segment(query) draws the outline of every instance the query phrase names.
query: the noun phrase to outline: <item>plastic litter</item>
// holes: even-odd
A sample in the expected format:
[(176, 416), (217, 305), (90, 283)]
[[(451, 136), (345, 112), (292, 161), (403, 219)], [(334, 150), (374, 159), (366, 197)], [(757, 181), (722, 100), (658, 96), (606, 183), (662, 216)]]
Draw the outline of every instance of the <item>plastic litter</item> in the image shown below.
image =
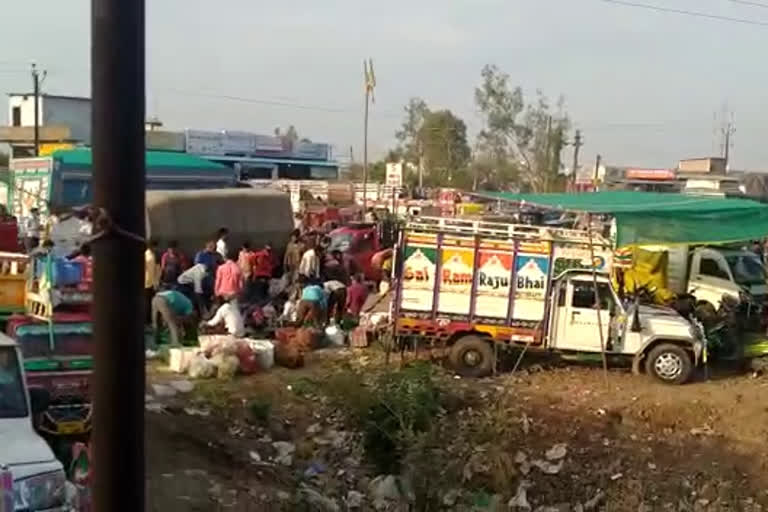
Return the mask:
[(567, 454), (567, 445), (564, 443), (557, 443), (553, 447), (546, 451), (545, 455), (548, 460), (553, 461), (559, 460), (564, 458)]
[(247, 375), (255, 373), (261, 369), (260, 361), (247, 342), (242, 341), (237, 344), (236, 356), (238, 360), (240, 373)]
[(531, 506), (527, 498), (527, 489), (531, 486), (530, 482), (524, 480), (519, 483), (515, 496), (511, 498), (508, 503), (508, 507), (510, 511), (517, 510), (531, 510)]
[(194, 388), (194, 383), (188, 380), (176, 380), (168, 383), (172, 388), (181, 393), (187, 393), (191, 392)]
[(260, 366), (263, 370), (267, 370), (273, 367), (275, 362), (275, 354), (274, 356), (275, 349), (274, 345), (270, 340), (262, 339), (246, 339), (245, 341), (256, 356), (258, 358)]
[(217, 378), (226, 380), (231, 379), (237, 374), (239, 366), (239, 359), (234, 355), (228, 355), (223, 353), (219, 353), (212, 358), (211, 361), (217, 370)]
[(152, 384), (153, 391), (156, 397), (174, 397), (177, 393), (176, 389), (170, 386), (161, 384)]
[(169, 351), (169, 368), (176, 373), (186, 373), (192, 360), (194, 359), (198, 352), (198, 348), (194, 347), (185, 348), (171, 348)]
[(325, 329), (325, 335), (331, 346), (343, 346), (345, 343), (345, 334), (339, 327), (335, 325), (331, 325)]
[(192, 378), (213, 378), (216, 374), (217, 368), (215, 364), (202, 355), (198, 355), (190, 364), (189, 371), (189, 376)]

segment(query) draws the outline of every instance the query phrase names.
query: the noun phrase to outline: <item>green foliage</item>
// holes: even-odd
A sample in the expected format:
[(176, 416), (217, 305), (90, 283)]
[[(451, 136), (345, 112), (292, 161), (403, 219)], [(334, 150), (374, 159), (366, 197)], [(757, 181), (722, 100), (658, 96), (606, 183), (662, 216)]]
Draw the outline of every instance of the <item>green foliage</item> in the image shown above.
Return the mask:
[(402, 458), (417, 435), (429, 430), (440, 406), (440, 394), (433, 378), (433, 368), (429, 363), (418, 362), (399, 370), (380, 375), (369, 385), (365, 385), (363, 376), (350, 370), (342, 372), (326, 380), (324, 387), (328, 394), (350, 413), (363, 432), (363, 439), (366, 456), (376, 467), (378, 472), (393, 474), (399, 473)]
[(457, 186), (464, 187), (468, 185), (470, 181), (467, 169), (471, 154), (470, 148), (467, 141), (466, 124), (449, 110), (442, 110), (426, 113), (419, 134), (423, 150), (423, 163), (425, 170), (425, 186)]
[(248, 410), (252, 420), (263, 423), (269, 419), (271, 413), (272, 405), (271, 401), (264, 399), (258, 399), (248, 402)]
[(475, 102), (484, 118), (485, 125), (478, 137), (478, 147), (488, 160), (488, 164), (479, 170), (485, 171), (477, 181), (488, 183), (491, 188), (503, 189), (511, 169), (516, 169), (521, 179), (520, 188), (536, 192), (549, 192), (561, 190), (565, 181), (559, 174), (561, 150), (565, 144), (564, 139), (570, 128), (570, 121), (564, 110), (564, 101), (561, 97), (553, 107), (546, 96), (538, 90), (536, 101), (526, 104), (521, 87), (511, 87), (509, 75), (493, 65), (486, 65), (481, 72), (482, 81), (475, 91)]
[[(384, 182), (386, 175), (386, 162), (383, 160), (376, 162), (369, 162), (368, 169), (368, 182), (371, 183)], [(364, 169), (362, 164), (358, 163), (350, 164), (349, 173), (349, 178), (354, 181), (362, 182), (364, 177)]]
[(422, 157), (423, 150), (420, 137), (421, 131), (425, 116), (430, 112), (426, 103), (422, 98), (415, 97), (410, 99), (408, 105), (404, 106), (405, 116), (400, 129), (394, 134), (400, 145), (398, 149), (401, 154), (401, 158), (408, 162), (418, 165)]

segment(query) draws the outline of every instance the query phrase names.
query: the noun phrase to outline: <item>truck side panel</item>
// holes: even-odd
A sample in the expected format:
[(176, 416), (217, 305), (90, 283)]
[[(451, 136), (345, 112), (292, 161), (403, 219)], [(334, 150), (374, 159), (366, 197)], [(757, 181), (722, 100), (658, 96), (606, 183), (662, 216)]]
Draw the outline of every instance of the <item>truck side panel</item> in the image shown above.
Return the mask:
[(440, 257), (442, 262), (439, 281), (438, 306), (437, 314), (469, 316), (471, 311), (473, 274), (474, 266), (475, 242), (474, 238), (445, 236), (440, 247)]
[(478, 271), (475, 299), (475, 315), (476, 319), (495, 323), (506, 322), (510, 309), (510, 297), (514, 275), (513, 268), (515, 257), (515, 243), (481, 238), (478, 256)]
[(416, 234), (406, 233), (404, 239), (402, 284), (400, 309), (404, 311), (431, 312), (433, 307), (434, 288), (436, 283), (437, 259), (437, 235), (431, 234)]

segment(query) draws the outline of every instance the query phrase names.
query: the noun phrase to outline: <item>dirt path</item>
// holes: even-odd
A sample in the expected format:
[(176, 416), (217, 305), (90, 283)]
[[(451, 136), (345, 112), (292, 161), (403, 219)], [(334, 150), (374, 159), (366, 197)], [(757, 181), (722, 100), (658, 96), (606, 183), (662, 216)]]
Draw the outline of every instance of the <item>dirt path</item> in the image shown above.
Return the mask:
[[(606, 379), (600, 369), (572, 366), (541, 370), (535, 365), (524, 371), (481, 380), (459, 379), (443, 374), (440, 387), (453, 390), (458, 403), (443, 417), (438, 437), (442, 450), (431, 454), (433, 466), (441, 466), (434, 485), (457, 492), (462, 497), (456, 504), (478, 502), (481, 494), (495, 495), (505, 504), (524, 481), (532, 508), (557, 506), (559, 510), (580, 510), (574, 506), (598, 498), (594, 510), (619, 511), (757, 511), (768, 506), (768, 379), (718, 374), (709, 381), (671, 388), (621, 370), (610, 371)], [(315, 422), (328, 423), (329, 409), (321, 391), (328, 374), (347, 370), (369, 356), (362, 352), (343, 352), (332, 357), (312, 356), (302, 370), (276, 369), (269, 373), (226, 383), (200, 383), (193, 399), (215, 411), (210, 417), (190, 416), (178, 408), (161, 414), (147, 413), (148, 492), (149, 510), (295, 510), (290, 500), (310, 460), (325, 460), (333, 471), (350, 469), (313, 445), (307, 426)], [(281, 436), (298, 447), (291, 467), (272, 469), (251, 464), (248, 453), (251, 449), (269, 458), (271, 441)], [(567, 453), (558, 472), (550, 475), (514, 461), (522, 453), (530, 463), (540, 459), (556, 444), (565, 444)], [(244, 400), (268, 399), (272, 405), (270, 426), (255, 428), (243, 422)], [(372, 473), (334, 478), (334, 486), (323, 484), (340, 505), (349, 489), (363, 490)], [(466, 467), (481, 459), (480, 471), (467, 481)], [(309, 398), (296, 390), (305, 386), (315, 388)], [(380, 371), (380, 367), (364, 363), (365, 371)], [(169, 376), (156, 374), (152, 379), (163, 380)]]

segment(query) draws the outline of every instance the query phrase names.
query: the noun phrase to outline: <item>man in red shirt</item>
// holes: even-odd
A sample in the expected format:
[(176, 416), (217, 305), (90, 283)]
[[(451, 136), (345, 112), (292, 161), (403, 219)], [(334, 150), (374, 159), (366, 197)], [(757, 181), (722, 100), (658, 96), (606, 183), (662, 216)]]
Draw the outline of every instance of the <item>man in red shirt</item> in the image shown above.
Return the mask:
[(216, 276), (214, 290), (215, 295), (228, 301), (239, 297), (242, 291), (244, 283), (243, 275), (242, 271), (236, 261), (238, 256), (236, 252), (230, 252), (225, 263), (219, 266), (216, 272)]
[(269, 287), (269, 281), (272, 277), (273, 265), (272, 252), (268, 243), (261, 250), (254, 252), (254, 258), (253, 273), (255, 293), (257, 300), (263, 300), (267, 298)]

